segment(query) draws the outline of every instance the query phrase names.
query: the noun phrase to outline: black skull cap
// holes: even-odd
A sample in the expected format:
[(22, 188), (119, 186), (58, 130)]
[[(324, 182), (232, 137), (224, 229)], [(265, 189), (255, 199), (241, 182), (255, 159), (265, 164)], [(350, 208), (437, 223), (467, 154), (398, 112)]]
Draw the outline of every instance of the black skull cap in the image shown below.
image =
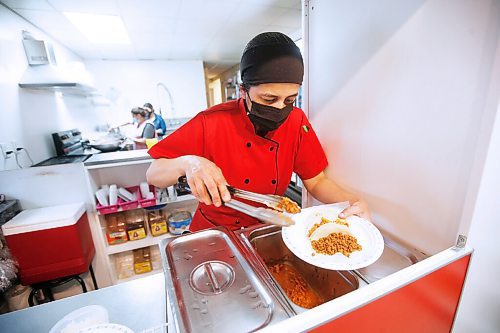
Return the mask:
[(258, 35), (251, 40), (246, 46), (243, 53), (240, 64), (241, 77), (243, 84), (251, 86), (266, 83), (293, 83), (302, 84), (304, 73), (304, 68), (303, 59), (300, 50), (292, 39), (280, 32), (266, 32)]

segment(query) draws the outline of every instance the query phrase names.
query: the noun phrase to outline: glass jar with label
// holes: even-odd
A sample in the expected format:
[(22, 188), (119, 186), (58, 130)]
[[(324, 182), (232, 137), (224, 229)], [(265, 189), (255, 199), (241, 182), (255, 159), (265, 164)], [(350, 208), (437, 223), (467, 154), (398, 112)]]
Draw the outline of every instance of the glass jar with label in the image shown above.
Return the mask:
[(189, 211), (185, 211), (181, 210), (183, 211), (176, 211), (172, 212), (168, 219), (168, 222), (169, 232), (176, 235), (179, 235), (183, 233), (188, 230), (188, 228), (191, 222), (191, 214)]
[(126, 211), (127, 215), (126, 228), (129, 240), (137, 240), (145, 238), (147, 234), (146, 230), (144, 213), (142, 209), (137, 209), (133, 210)]
[(149, 247), (145, 247), (147, 248), (143, 248), (137, 249), (133, 251), (134, 263), (134, 271), (136, 274), (140, 274), (145, 273), (152, 271), (152, 268), (151, 255)]
[(127, 241), (128, 239), (127, 235), (125, 217), (123, 213), (119, 212), (119, 213), (108, 214), (105, 216), (106, 222), (106, 236), (108, 244), (113, 245), (123, 243)]
[(154, 236), (158, 236), (164, 234), (168, 232), (167, 225), (167, 221), (164, 212), (161, 210), (158, 209), (154, 210), (146, 210), (146, 214), (151, 234)]

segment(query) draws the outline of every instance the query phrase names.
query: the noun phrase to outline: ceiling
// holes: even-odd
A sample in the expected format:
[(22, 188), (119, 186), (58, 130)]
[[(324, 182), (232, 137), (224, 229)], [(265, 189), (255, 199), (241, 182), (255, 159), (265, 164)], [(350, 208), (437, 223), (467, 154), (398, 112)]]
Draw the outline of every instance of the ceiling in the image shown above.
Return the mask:
[[(301, 0), (87, 0), (83, 1), (69, 0), (0, 0), (5, 5), (34, 25), (85, 59), (137, 60), (150, 59), (173, 60), (203, 60), (209, 77), (214, 77), (238, 63), (246, 43), (255, 35), (264, 31), (279, 31), (287, 34), (294, 39), (301, 38)], [(113, 44), (91, 44), (61, 12), (72, 12), (113, 15), (121, 16), (132, 43), (127, 45)]]

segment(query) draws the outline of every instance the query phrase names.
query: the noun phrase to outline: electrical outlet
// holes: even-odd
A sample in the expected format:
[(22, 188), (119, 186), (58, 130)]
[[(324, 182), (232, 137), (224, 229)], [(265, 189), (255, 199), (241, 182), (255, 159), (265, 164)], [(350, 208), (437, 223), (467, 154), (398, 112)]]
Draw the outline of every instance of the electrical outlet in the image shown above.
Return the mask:
[(21, 150), (24, 148), (16, 141), (11, 141), (11, 146), (14, 153), (17, 154), (21, 153)]
[(14, 154), (14, 150), (11, 143), (0, 143), (0, 151), (4, 159), (7, 159), (13, 156)]

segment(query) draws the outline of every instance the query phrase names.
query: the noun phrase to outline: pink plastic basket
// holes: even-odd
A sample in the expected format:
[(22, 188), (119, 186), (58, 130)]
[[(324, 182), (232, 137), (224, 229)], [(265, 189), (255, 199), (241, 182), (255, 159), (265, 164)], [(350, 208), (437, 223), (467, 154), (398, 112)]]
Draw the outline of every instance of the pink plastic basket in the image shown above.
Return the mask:
[(157, 199), (157, 195), (155, 187), (153, 185), (149, 185), (149, 190), (154, 194), (154, 198), (149, 199), (143, 198), (141, 193), (141, 199), (139, 199), (139, 203), (141, 206), (142, 207), (147, 207), (156, 205)]
[[(139, 204), (139, 199), (137, 199), (133, 201), (124, 201), (123, 199), (119, 198), (118, 199), (118, 206), (123, 210), (128, 210), (137, 208)], [(126, 187), (125, 189), (131, 193), (135, 193), (136, 197), (136, 198), (140, 198), (139, 187), (137, 186), (134, 186), (130, 187)]]
[(97, 211), (101, 214), (108, 214), (117, 212), (119, 207), (116, 205), (103, 206), (98, 203), (96, 206)]

